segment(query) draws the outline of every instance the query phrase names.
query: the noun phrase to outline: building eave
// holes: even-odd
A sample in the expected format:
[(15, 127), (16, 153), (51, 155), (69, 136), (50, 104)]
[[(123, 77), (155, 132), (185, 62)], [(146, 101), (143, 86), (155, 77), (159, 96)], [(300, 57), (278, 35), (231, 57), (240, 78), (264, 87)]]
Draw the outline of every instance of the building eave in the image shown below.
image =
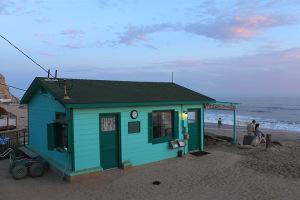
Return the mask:
[(129, 107), (148, 106), (171, 105), (196, 105), (198, 104), (213, 103), (217, 101), (170, 101), (162, 101), (160, 102), (137, 102), (131, 103), (133, 102), (127, 103), (128, 102), (112, 103), (107, 103), (89, 104), (66, 104), (66, 107), (69, 108), (99, 108), (118, 107)]

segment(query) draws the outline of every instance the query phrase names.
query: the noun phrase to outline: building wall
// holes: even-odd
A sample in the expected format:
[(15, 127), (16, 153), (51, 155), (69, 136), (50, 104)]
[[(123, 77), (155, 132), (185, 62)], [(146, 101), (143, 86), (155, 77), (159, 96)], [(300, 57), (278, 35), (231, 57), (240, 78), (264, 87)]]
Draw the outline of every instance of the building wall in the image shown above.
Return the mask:
[[(169, 149), (168, 142), (156, 144), (148, 143), (148, 114), (154, 110), (174, 110), (179, 112), (180, 117), (183, 110), (187, 110), (189, 108), (201, 108), (202, 105), (193, 106), (183, 105), (176, 105), (174, 106), (155, 106), (136, 107), (114, 108), (84, 109), (73, 109), (73, 116), (74, 138), (74, 151), (75, 171), (90, 169), (101, 169), (100, 156), (99, 122), (99, 113), (120, 113), (121, 117), (121, 144), (122, 162), (127, 161), (131, 161), (132, 165), (136, 166), (177, 156), (178, 149), (174, 150)], [(140, 133), (128, 134), (128, 121), (140, 121), (141, 130)], [(183, 139), (182, 129), (182, 125), (187, 126), (186, 119), (184, 122), (180, 119), (179, 122), (179, 139)], [(133, 110), (137, 110), (139, 114), (138, 118), (134, 120), (130, 118), (130, 112)]]
[(55, 119), (56, 112), (65, 112), (64, 106), (57, 101), (56, 101), (54, 97), (48, 93), (42, 93), (38, 91), (31, 100), (28, 105), (28, 113), (29, 143), (29, 147), (33, 150), (39, 154), (56, 167), (60, 169), (65, 169), (67, 164), (67, 154), (59, 152), (55, 150), (51, 151), (48, 150), (47, 133), (47, 123), (53, 123)]
[(0, 115), (0, 127), (13, 126), (15, 126), (16, 128), (17, 122), (16, 117), (7, 115)]
[(13, 114), (18, 117), (17, 118), (16, 125), (18, 129), (28, 128), (27, 121), (27, 105), (17, 104), (1, 104), (0, 102), (0, 107), (4, 108), (7, 111)]

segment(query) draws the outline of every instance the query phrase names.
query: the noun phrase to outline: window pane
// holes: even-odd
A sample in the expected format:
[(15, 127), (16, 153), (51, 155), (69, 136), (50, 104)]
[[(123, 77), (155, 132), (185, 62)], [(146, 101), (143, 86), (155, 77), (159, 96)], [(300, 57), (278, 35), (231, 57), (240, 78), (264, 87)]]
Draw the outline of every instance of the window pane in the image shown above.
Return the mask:
[(171, 137), (173, 132), (172, 117), (172, 112), (170, 111), (165, 111), (161, 112), (154, 112), (152, 113), (153, 123), (153, 138), (157, 138), (169, 136)]
[(68, 132), (67, 125), (65, 124), (62, 125), (62, 131), (61, 129), (62, 133), (62, 137), (64, 138), (62, 138), (63, 142), (63, 145), (66, 149), (68, 146)]
[(190, 112), (188, 112), (188, 123), (195, 123), (196, 119), (196, 112), (194, 111)]
[(115, 131), (116, 129), (116, 121), (115, 117), (104, 117), (102, 118), (101, 119), (101, 130), (102, 132), (106, 132)]
[(57, 134), (56, 144), (57, 146), (55, 147), (68, 148), (68, 130), (66, 117), (66, 113), (56, 113), (56, 128)]

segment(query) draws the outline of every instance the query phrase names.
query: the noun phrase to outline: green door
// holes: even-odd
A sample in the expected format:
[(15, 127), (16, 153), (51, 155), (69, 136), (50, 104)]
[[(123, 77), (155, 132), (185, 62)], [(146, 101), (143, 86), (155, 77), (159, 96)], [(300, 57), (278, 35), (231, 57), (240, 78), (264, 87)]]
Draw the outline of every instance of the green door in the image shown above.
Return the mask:
[(190, 109), (192, 110), (188, 110), (188, 132), (190, 136), (188, 143), (188, 150), (191, 151), (200, 150), (200, 120), (199, 109)]
[(108, 169), (115, 168), (119, 166), (119, 137), (118, 114), (101, 114), (100, 117), (100, 155), (101, 165), (103, 169)]

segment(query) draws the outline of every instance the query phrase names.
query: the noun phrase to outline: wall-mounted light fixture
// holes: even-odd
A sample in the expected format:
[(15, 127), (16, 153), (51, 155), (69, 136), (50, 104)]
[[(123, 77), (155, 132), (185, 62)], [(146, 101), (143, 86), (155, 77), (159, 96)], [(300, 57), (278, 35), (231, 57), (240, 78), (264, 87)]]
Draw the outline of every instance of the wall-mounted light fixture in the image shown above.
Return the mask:
[(183, 111), (182, 114), (182, 120), (186, 120), (188, 116), (188, 112), (187, 111)]

